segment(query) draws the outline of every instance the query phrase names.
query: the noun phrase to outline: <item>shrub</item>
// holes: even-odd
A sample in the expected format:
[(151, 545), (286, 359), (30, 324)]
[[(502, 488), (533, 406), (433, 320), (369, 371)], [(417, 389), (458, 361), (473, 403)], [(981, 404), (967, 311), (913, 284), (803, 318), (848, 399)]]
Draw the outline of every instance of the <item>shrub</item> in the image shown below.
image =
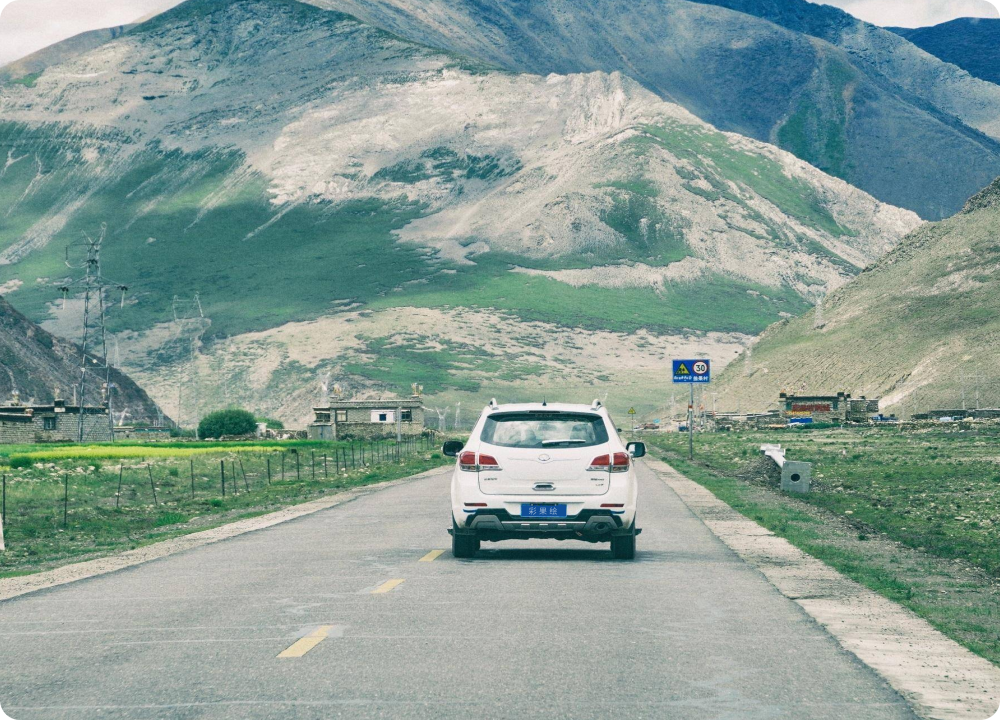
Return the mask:
[(11, 457), (9, 463), (11, 468), (14, 469), (27, 468), (32, 466), (33, 462), (32, 458), (25, 456), (15, 456), (17, 455)]
[(234, 409), (215, 411), (203, 418), (199, 424), (198, 433), (200, 438), (220, 438), (226, 436), (234, 436), (247, 435), (255, 433), (257, 425), (254, 415), (244, 410)]

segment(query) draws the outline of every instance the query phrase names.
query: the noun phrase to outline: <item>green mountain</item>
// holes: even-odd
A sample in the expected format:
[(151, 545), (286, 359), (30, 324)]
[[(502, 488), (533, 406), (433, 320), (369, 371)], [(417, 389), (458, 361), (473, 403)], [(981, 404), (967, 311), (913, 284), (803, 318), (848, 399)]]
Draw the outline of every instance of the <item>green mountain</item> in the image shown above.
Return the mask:
[(996, 52), (1000, 44), (1000, 19), (984, 18), (960, 18), (955, 20), (930, 27), (918, 28), (890, 28), (916, 46), (945, 62), (958, 66), (973, 76), (1000, 85), (1000, 58)]
[(753, 347), (749, 378), (743, 361), (732, 364), (723, 376), (718, 390), (720, 408), (763, 409), (775, 403), (780, 390), (825, 393), (843, 391), (883, 398), (883, 410), (907, 416), (932, 409), (1000, 407), (1000, 364), (995, 353), (1000, 333), (1000, 243), (1000, 179), (971, 200), (960, 214), (943, 222), (922, 227), (906, 238), (899, 246), (849, 284), (832, 293), (819, 310), (771, 327)]
[[(292, 2), (193, 0), (69, 61), (49, 67), (31, 82), (0, 85), (0, 285), (26, 313), (57, 333), (73, 335), (73, 313), (53, 311), (67, 242), (107, 221), (104, 273), (132, 287), (131, 300), (110, 314), (126, 367), (184, 423), (210, 407), (237, 402), (295, 421), (306, 417), (323, 374), (366, 392), (418, 384), (453, 403), (499, 386), (536, 395), (539, 385), (592, 394), (594, 385), (613, 384), (638, 402), (663, 378), (659, 363), (678, 348), (718, 348), (728, 354), (775, 320), (804, 312), (816, 296), (842, 285), (920, 223), (915, 214), (889, 206), (767, 144), (721, 132), (620, 74), (535, 75), (511, 73), (401, 39), (342, 14)], [(622, 352), (583, 351), (598, 340)]]
[(678, 0), (649, 0), (631, 3), (602, 0), (314, 0), (319, 4), (349, 13), (414, 41), (448, 49), (513, 71), (539, 73), (622, 72), (666, 100), (677, 103), (718, 128), (780, 145), (826, 172), (845, 179), (885, 202), (914, 210), (927, 219), (941, 219), (958, 211), (967, 198), (1000, 176), (1000, 90), (926, 54), (897, 35), (859, 21), (840, 10), (802, 0), (720, 0), (711, 4)]

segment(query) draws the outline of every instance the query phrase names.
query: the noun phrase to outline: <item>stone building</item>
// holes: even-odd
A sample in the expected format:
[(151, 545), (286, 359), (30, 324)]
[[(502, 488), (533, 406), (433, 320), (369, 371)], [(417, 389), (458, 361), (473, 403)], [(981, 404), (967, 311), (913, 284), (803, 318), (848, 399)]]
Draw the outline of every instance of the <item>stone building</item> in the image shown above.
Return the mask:
[(870, 422), (872, 417), (879, 414), (879, 399), (870, 400), (864, 397), (857, 399), (852, 398), (850, 394), (841, 392), (836, 395), (798, 395), (781, 393), (779, 397), (779, 412), (786, 421), (810, 421), (818, 423), (837, 423), (850, 422), (863, 423)]
[(316, 440), (336, 440), (350, 438), (372, 438), (395, 437), (397, 429), (405, 436), (421, 435), (424, 430), (424, 409), (422, 400), (418, 395), (407, 399), (345, 400), (333, 397), (326, 406), (314, 408), (315, 420), (308, 428), (308, 438)]
[(50, 405), (25, 405), (15, 400), (0, 407), (0, 444), (22, 444), (53, 442), (73, 442), (78, 440), (80, 414), (83, 413), (84, 439), (89, 442), (105, 442), (113, 440), (107, 407), (82, 407), (69, 405), (63, 400), (56, 400)]

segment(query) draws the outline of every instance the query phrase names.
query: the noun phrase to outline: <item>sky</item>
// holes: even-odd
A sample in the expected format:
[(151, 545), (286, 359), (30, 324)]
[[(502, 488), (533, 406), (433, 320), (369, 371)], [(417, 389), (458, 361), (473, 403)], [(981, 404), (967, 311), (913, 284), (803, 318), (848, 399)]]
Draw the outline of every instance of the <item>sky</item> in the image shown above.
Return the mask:
[[(0, 0), (0, 66), (58, 41), (84, 31), (129, 23), (149, 14), (178, 4), (179, 0)], [(827, 4), (835, 5), (867, 21), (880, 25), (914, 27), (937, 24), (959, 17), (1000, 17), (1000, 0), (823, 0)]]

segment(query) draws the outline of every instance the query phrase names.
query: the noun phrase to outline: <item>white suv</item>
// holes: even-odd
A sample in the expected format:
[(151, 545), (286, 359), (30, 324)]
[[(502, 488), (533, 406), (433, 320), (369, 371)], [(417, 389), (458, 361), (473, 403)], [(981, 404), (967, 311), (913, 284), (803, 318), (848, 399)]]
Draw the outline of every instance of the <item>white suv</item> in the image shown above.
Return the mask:
[(451, 489), (453, 523), (451, 532), (453, 555), (462, 558), (473, 557), (483, 541), (538, 538), (581, 540), (594, 543), (609, 542), (615, 559), (634, 559), (637, 535), (641, 532), (636, 526), (637, 484), (633, 459), (646, 455), (644, 443), (623, 443), (606, 409), (596, 399), (592, 405), (546, 404), (497, 405), (494, 399), (484, 410), (466, 444), (454, 440), (445, 444), (444, 454), (457, 458)]

